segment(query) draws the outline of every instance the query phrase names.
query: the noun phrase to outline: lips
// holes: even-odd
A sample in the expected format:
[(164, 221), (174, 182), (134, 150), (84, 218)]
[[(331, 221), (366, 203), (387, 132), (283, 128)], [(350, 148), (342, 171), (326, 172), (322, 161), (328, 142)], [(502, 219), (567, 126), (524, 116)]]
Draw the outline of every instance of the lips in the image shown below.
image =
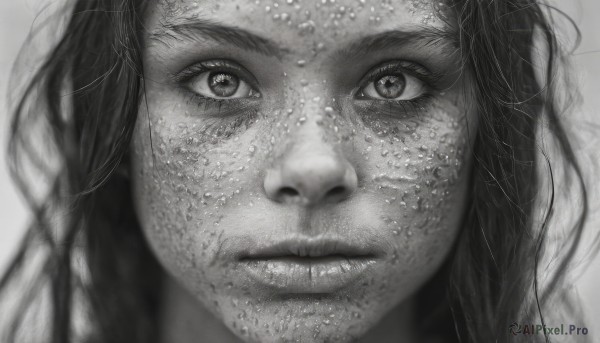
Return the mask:
[(328, 293), (337, 291), (348, 286), (355, 281), (376, 263), (382, 253), (375, 247), (345, 240), (338, 237), (331, 238), (294, 236), (277, 241), (270, 244), (266, 243), (250, 246), (239, 254), (238, 260), (244, 266), (243, 270), (256, 282), (261, 285), (282, 293)]

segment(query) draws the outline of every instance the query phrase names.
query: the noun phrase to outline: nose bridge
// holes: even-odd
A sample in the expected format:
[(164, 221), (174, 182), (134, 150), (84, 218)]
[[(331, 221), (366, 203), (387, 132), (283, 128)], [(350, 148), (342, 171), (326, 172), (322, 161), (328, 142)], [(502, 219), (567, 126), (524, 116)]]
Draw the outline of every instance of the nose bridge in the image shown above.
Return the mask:
[(331, 132), (333, 110), (332, 106), (335, 101), (328, 93), (329, 88), (327, 84), (323, 82), (322, 75), (318, 70), (312, 70), (295, 75), (294, 80), (301, 90), (290, 96), (292, 99), (286, 99), (286, 101), (297, 105), (298, 109), (292, 109), (297, 116), (293, 134), (297, 135), (294, 145), (300, 149), (308, 147), (319, 150), (322, 152), (328, 151), (332, 154), (339, 150), (339, 146), (333, 143), (333, 132)]
[(295, 129), (290, 146), (290, 152), (303, 153), (312, 153), (329, 154), (333, 155), (337, 153), (338, 148), (327, 135), (329, 134), (327, 128), (326, 119), (322, 113), (322, 107), (314, 104), (311, 104), (304, 107)]
[(289, 159), (294, 156), (298, 157), (302, 156), (319, 155), (322, 157), (329, 156), (332, 158), (336, 155), (341, 154), (340, 147), (334, 143), (332, 137), (327, 137), (333, 133), (328, 129), (330, 125), (327, 111), (332, 107), (327, 105), (328, 98), (326, 85), (320, 81), (318, 70), (306, 70), (296, 75), (290, 75), (291, 80), (295, 85), (291, 86), (299, 91), (289, 92), (285, 103), (290, 104), (289, 108), (293, 114), (289, 117), (293, 120), (289, 124), (291, 128), (288, 137), (289, 141), (285, 145), (281, 158), (290, 160)]
[(324, 111), (328, 107), (323, 105), (323, 100), (314, 95), (305, 105), (298, 115), (297, 121), (287, 138), (288, 140), (275, 160), (273, 166), (267, 171), (264, 183), (265, 191), (268, 197), (277, 202), (301, 204), (308, 206), (324, 203), (340, 202), (352, 195), (356, 188), (357, 182), (356, 172), (344, 154), (335, 139), (330, 139)]

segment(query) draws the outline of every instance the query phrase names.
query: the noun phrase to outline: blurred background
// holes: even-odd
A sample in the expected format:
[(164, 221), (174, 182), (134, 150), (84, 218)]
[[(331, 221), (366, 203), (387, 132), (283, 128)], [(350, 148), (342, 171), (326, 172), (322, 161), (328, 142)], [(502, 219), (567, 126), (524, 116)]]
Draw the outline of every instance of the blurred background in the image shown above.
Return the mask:
[[(15, 251), (20, 238), (28, 221), (28, 213), (8, 174), (5, 161), (5, 152), (9, 119), (7, 113), (9, 83), (12, 66), (16, 60), (19, 51), (28, 34), (37, 14), (46, 6), (52, 11), (58, 3), (56, 0), (0, 0), (0, 272), (3, 271), (10, 257)], [(581, 44), (573, 54), (573, 73), (572, 78), (580, 88), (583, 102), (578, 106), (576, 113), (572, 115), (575, 129), (583, 134), (589, 133), (594, 126), (597, 131), (600, 126), (600, 19), (600, 0), (571, 0), (567, 1), (553, 0), (555, 5), (570, 16), (578, 26), (582, 34)], [(588, 315), (586, 323), (572, 323), (581, 326), (586, 326), (594, 337), (600, 341), (600, 295), (596, 288), (600, 281), (600, 257), (596, 257), (585, 270), (588, 264), (586, 260), (579, 263), (582, 267), (574, 274), (578, 276), (575, 285), (583, 300), (582, 305)], [(585, 144), (575, 147), (587, 161), (600, 161), (600, 140), (595, 133)], [(591, 232), (598, 232), (600, 222), (596, 214), (586, 228)], [(592, 213), (596, 212), (600, 205), (599, 195), (594, 192), (592, 196)], [(570, 45), (574, 44), (567, 35), (564, 43)], [(600, 177), (596, 183), (600, 184)]]

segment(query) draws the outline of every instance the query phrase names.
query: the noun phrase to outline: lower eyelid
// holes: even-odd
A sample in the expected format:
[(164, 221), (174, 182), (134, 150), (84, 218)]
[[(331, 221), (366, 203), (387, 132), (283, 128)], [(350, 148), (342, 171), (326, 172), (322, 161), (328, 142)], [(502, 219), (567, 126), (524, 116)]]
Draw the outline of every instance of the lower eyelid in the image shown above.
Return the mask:
[(427, 107), (431, 102), (434, 95), (431, 93), (424, 93), (424, 94), (414, 99), (408, 100), (393, 100), (371, 99), (354, 99), (354, 106), (359, 115), (367, 115), (371, 116), (381, 114), (389, 114), (388, 117), (394, 117), (399, 119), (402, 117), (418, 115), (424, 111), (427, 111)]
[[(186, 112), (186, 116), (196, 118), (190, 118), (190, 123), (197, 123), (201, 125), (198, 134), (208, 137), (213, 137), (210, 139), (226, 139), (234, 135), (242, 130), (247, 129), (255, 123), (259, 113), (258, 108), (247, 104), (245, 105), (238, 102), (235, 108), (226, 108), (226, 106), (231, 106), (232, 101), (225, 101), (213, 99), (202, 98), (196, 95), (188, 95), (188, 103), (196, 108)], [(211, 108), (201, 108), (204, 106), (221, 106), (221, 109)]]
[[(183, 90), (182, 96), (186, 99), (186, 103), (196, 107), (195, 111), (203, 112), (191, 116), (201, 116), (219, 118), (219, 117), (224, 118), (240, 115), (244, 112), (257, 110), (258, 107), (256, 103), (258, 99), (250, 98), (217, 99), (203, 96), (194, 92), (187, 90)], [(218, 114), (210, 113), (214, 111), (217, 110)]]

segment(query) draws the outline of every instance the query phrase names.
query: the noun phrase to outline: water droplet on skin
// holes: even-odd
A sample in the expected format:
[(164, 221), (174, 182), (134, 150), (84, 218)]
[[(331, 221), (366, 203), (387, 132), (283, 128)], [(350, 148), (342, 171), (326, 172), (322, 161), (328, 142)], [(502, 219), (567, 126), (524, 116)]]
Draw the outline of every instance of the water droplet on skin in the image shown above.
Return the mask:
[(399, 261), (399, 257), (396, 251), (394, 251), (392, 255), (392, 264), (397, 264)]
[(252, 145), (248, 148), (249, 154), (251, 156), (253, 156), (256, 150), (256, 146)]

